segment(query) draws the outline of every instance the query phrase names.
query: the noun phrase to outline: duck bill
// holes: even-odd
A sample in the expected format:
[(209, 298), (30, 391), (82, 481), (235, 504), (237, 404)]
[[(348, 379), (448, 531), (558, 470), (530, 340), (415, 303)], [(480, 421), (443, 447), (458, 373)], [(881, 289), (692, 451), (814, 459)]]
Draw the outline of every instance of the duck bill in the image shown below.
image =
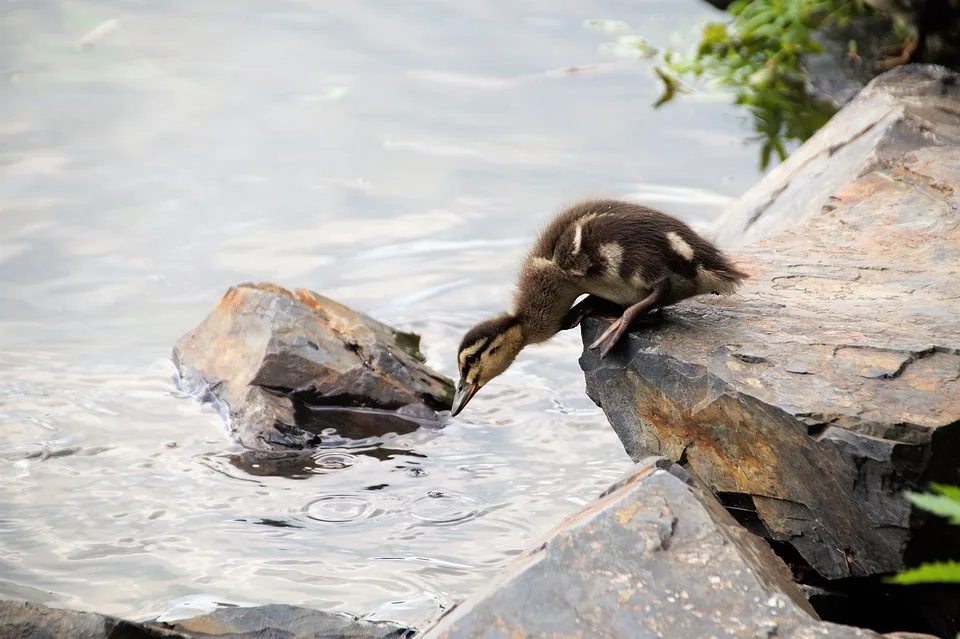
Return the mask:
[(476, 384), (468, 384), (465, 380), (461, 379), (457, 385), (456, 390), (451, 409), (451, 415), (454, 416), (458, 415), (481, 387)]

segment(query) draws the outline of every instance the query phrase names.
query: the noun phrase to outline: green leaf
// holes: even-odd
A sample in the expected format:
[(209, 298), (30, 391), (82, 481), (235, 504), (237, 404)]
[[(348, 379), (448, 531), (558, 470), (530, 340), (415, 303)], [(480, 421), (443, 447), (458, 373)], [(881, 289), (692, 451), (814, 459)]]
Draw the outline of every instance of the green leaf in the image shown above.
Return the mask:
[(752, 2), (752, 0), (735, 0), (728, 6), (727, 11), (733, 15), (738, 15), (748, 8)]
[(946, 518), (953, 524), (960, 525), (960, 501), (944, 495), (935, 495), (927, 493), (907, 493), (908, 498), (921, 509)]
[(773, 79), (774, 73), (769, 67), (764, 66), (750, 75), (747, 82), (750, 87), (757, 89), (761, 89), (769, 85)]
[(774, 150), (776, 151), (778, 158), (781, 162), (785, 161), (788, 155), (783, 144), (783, 140), (778, 137), (774, 139)]
[(702, 32), (702, 39), (701, 46), (706, 45), (712, 45), (729, 42), (730, 39), (726, 24), (713, 22), (705, 25)]
[(760, 166), (760, 171), (765, 171), (769, 165), (773, 148), (771, 143), (768, 139), (763, 145), (761, 149)]
[(792, 142), (806, 140), (828, 120), (835, 111), (813, 103), (805, 88), (807, 72), (803, 65), (803, 57), (824, 50), (818, 39), (818, 31), (843, 19), (872, 12), (863, 0), (734, 0), (726, 9), (732, 20), (706, 22), (697, 29), (697, 39), (685, 54), (675, 55), (671, 50), (649, 53), (661, 56), (659, 75), (664, 90), (654, 105), (658, 107), (671, 101), (682, 88), (684, 78), (698, 78), (710, 87), (727, 89), (733, 94), (735, 103), (748, 112), (759, 135), (754, 141), (760, 145), (761, 163), (765, 169), (776, 157), (782, 160)]
[(930, 487), (935, 491), (945, 496), (958, 502), (960, 502), (960, 487), (947, 485), (936, 483), (931, 483)]
[(890, 584), (909, 585), (925, 583), (960, 583), (960, 561), (948, 561), (946, 562), (935, 562), (923, 564), (919, 567), (901, 572), (887, 580)]

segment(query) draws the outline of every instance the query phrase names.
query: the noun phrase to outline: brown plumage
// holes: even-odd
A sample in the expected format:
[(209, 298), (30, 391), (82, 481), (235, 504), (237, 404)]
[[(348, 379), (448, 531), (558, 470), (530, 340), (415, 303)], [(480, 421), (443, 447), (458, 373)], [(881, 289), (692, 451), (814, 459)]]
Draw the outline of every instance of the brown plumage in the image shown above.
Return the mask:
[[(605, 357), (636, 318), (693, 296), (707, 293), (730, 294), (746, 278), (719, 249), (678, 219), (640, 204), (610, 199), (596, 199), (581, 202), (557, 214), (541, 232), (521, 266), (512, 311), (479, 323), (464, 336), (457, 354), (461, 377), (452, 411), (455, 416), (484, 384), (507, 369), (525, 345), (543, 342), (562, 330), (576, 326), (583, 318), (605, 306), (615, 305), (624, 308), (623, 313), (590, 348), (603, 346), (600, 357)], [(576, 299), (585, 293), (589, 296), (574, 306)]]

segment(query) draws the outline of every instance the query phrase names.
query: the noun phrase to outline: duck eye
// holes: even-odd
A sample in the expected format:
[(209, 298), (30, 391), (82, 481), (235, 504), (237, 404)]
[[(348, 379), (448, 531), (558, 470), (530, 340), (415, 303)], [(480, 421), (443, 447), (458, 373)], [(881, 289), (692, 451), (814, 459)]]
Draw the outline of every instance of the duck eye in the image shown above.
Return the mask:
[(467, 365), (472, 366), (477, 362), (479, 358), (477, 354), (470, 354), (472, 355), (468, 355), (465, 359), (465, 362)]

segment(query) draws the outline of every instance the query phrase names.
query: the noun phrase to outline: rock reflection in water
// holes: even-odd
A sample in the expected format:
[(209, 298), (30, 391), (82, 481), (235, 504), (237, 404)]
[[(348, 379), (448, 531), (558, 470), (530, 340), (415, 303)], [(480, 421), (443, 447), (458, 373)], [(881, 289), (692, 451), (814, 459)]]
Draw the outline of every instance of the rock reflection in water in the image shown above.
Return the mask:
[(246, 451), (226, 457), (230, 464), (250, 475), (262, 477), (280, 477), (303, 480), (318, 475), (347, 469), (357, 464), (357, 455), (364, 455), (382, 461), (387, 461), (397, 456), (424, 458), (427, 456), (408, 449), (387, 447), (379, 443), (356, 448), (351, 448), (349, 452), (338, 450), (307, 451), (286, 453), (263, 451)]
[(293, 416), (296, 426), (310, 432), (320, 435), (323, 440), (322, 445), (330, 445), (336, 437), (346, 440), (360, 441), (392, 434), (402, 435), (412, 433), (422, 426), (439, 427), (440, 423), (434, 416), (424, 417), (416, 413), (406, 414), (396, 411), (334, 407), (315, 408), (301, 402), (294, 402)]

